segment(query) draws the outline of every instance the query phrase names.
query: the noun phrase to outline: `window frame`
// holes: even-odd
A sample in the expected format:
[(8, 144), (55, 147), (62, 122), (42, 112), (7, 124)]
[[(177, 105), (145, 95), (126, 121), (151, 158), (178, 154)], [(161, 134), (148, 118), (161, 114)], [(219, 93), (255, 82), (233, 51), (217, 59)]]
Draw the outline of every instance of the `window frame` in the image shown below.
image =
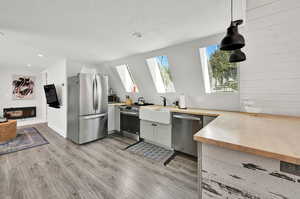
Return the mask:
[(210, 80), (210, 76), (208, 68), (209, 68), (207, 62), (208, 64), (208, 60), (206, 52), (205, 53), (205, 57), (206, 63), (204, 64), (203, 56), (201, 55), (201, 51), (202, 49), (206, 50), (207, 47), (217, 45), (219, 44), (208, 44), (210, 45), (203, 46), (198, 48), (198, 52), (201, 66), (203, 82), (204, 84), (204, 91), (206, 95), (239, 95), (240, 93), (240, 65), (239, 63), (235, 63), (237, 64), (237, 90), (235, 91), (213, 91)]
[[(173, 76), (171, 70), (171, 68), (168, 56), (166, 55), (157, 55), (150, 57), (146, 58), (146, 60), (145, 61), (149, 71), (154, 85), (157, 92), (157, 93), (161, 94), (176, 93), (176, 91)], [(163, 77), (161, 69), (159, 65), (156, 60), (154, 61), (157, 62), (153, 65), (149, 62), (155, 60), (153, 59), (157, 59), (157, 57), (166, 57), (168, 62), (168, 67), (170, 71), (170, 76), (173, 87), (171, 91), (168, 90), (164, 80)], [(156, 74), (159, 74), (159, 80), (158, 83), (155, 77), (158, 76)], [(160, 72), (158, 73), (154, 70), (158, 70)], [(152, 69), (152, 68), (156, 68), (157, 69)], [(161, 85), (163, 86), (158, 86)], [(155, 67), (156, 66), (158, 67)]]
[[(125, 91), (125, 92), (129, 93), (139, 93), (139, 88), (137, 84), (134, 79), (129, 66), (128, 64), (120, 64), (115, 66), (115, 69), (122, 84)], [(118, 69), (120, 67), (124, 67), (124, 66), (126, 67), (126, 71), (128, 74), (128, 76), (130, 79), (131, 84), (130, 82), (131, 86), (132, 85), (130, 89), (133, 89), (135, 85), (136, 89), (136, 91), (135, 92), (132, 90), (128, 90), (126, 86), (126, 83), (124, 82), (124, 78), (127, 78), (125, 77), (123, 78), (121, 74)]]

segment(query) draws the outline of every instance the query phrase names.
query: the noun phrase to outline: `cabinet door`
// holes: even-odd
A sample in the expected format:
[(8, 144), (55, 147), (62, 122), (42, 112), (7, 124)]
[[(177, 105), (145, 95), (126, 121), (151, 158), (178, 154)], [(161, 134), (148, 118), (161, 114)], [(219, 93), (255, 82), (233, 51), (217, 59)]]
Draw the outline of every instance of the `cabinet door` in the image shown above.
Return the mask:
[(169, 148), (171, 148), (171, 136), (172, 138), (171, 133), (171, 125), (169, 125), (157, 124), (154, 131), (155, 142), (156, 142), (161, 145), (165, 146)]
[(109, 133), (115, 130), (116, 130), (115, 125), (115, 106), (113, 105), (109, 105), (108, 108), (108, 131)]
[(141, 138), (143, 138), (147, 140), (152, 141), (154, 140), (154, 125), (153, 127), (152, 122), (149, 122), (142, 120), (140, 122), (140, 134)]
[(120, 131), (120, 111), (119, 106), (115, 106), (115, 129), (116, 131)]

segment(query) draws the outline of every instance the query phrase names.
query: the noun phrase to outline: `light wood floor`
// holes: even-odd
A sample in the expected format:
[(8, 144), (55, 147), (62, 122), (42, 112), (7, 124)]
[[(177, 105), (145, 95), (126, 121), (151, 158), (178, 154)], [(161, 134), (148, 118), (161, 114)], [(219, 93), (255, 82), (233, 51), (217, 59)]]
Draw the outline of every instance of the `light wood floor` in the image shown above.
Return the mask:
[(166, 167), (149, 161), (143, 158), (126, 151), (120, 150), (129, 144), (130, 140), (120, 137), (116, 137), (108, 138), (80, 146), (74, 144), (58, 135), (44, 124), (34, 125), (46, 138), (50, 144), (18, 152), (0, 156), (0, 199), (72, 199), (169, 199), (196, 199), (197, 195), (197, 176), (196, 174), (197, 166), (196, 162), (182, 156), (178, 156)]

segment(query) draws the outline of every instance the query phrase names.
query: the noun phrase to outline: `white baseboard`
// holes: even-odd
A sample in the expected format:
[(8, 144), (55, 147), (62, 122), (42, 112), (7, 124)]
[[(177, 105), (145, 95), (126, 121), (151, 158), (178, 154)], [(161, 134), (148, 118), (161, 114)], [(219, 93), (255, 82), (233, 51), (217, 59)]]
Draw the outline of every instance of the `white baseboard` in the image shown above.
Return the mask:
[(17, 127), (21, 127), (24, 126), (37, 124), (42, 123), (46, 123), (46, 121), (40, 120), (27, 120), (21, 121), (23, 120), (19, 121), (17, 119)]
[(48, 122), (48, 127), (55, 131), (57, 133), (61, 136), (65, 138), (66, 138), (66, 133), (62, 130), (54, 126), (50, 125), (49, 124)]

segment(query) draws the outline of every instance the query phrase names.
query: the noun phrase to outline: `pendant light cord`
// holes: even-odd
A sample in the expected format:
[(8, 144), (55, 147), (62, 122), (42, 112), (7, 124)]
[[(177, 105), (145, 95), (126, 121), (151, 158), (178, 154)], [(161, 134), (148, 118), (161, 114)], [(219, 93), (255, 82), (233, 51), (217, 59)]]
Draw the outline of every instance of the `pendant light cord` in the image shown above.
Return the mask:
[(231, 21), (233, 21), (233, 0), (231, 0)]

